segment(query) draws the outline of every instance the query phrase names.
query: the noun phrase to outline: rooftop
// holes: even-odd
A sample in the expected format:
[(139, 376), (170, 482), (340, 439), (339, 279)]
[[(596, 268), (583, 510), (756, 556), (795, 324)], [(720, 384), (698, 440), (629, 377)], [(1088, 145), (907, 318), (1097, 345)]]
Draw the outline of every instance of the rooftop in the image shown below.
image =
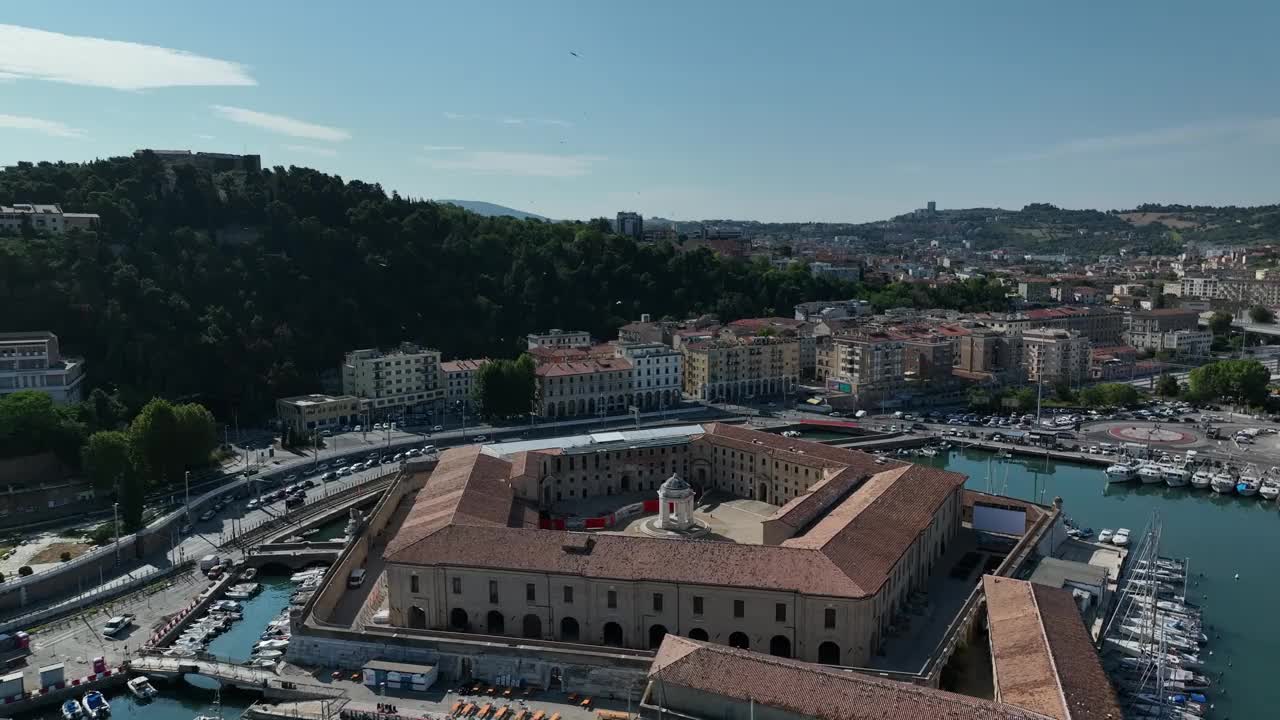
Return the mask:
[(554, 362), (544, 363), (536, 368), (535, 373), (538, 377), (560, 377), (595, 374), (609, 372), (622, 372), (630, 370), (632, 366), (630, 362), (623, 358), (596, 358), (576, 361)]
[(447, 373), (474, 371), (478, 369), (489, 362), (488, 359), (464, 359), (441, 362), (440, 365), (441, 370)]
[(281, 402), (298, 406), (303, 407), (342, 401), (355, 401), (357, 397), (349, 395), (337, 395), (321, 394), (320, 393), (279, 399)]

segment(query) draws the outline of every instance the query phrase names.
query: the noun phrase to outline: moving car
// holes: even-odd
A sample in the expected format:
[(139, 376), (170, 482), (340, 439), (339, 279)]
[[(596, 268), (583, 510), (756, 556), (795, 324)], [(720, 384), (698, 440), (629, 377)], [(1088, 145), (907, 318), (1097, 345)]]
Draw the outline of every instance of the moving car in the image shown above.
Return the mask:
[(436, 425), (432, 427), (432, 432), (442, 432), (444, 428), (440, 425)]
[(206, 511), (199, 516), (199, 521), (209, 521), (213, 519), (216, 514), (214, 510), (211, 509)]
[(103, 638), (112, 639), (133, 624), (135, 616), (131, 614), (124, 614), (119, 616), (114, 616), (107, 621), (102, 630)]

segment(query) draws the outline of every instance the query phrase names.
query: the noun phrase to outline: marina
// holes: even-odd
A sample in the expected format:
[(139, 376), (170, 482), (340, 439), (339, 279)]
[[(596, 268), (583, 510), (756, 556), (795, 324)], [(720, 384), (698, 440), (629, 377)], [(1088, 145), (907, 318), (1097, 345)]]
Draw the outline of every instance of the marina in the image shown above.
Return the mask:
[[(933, 457), (921, 456), (914, 460), (968, 474), (968, 488), (985, 491), (991, 488), (1017, 498), (1047, 502), (1061, 496), (1065, 511), (1082, 528), (1110, 529), (1131, 528), (1131, 555), (1140, 554), (1147, 522), (1156, 512), (1161, 520), (1160, 555), (1189, 561), (1185, 595), (1202, 612), (1202, 629), (1210, 643), (1201, 654), (1195, 674), (1213, 681), (1211, 718), (1271, 716), (1268, 687), (1273, 662), (1269, 632), (1259, 632), (1272, 613), (1271, 600), (1280, 590), (1280, 580), (1263, 563), (1249, 562), (1250, 548), (1265, 547), (1280, 535), (1280, 514), (1275, 505), (1255, 497), (1137, 482), (1109, 482), (1104, 467), (1021, 456), (1000, 457), (988, 451), (950, 449)], [(1166, 666), (1164, 672), (1170, 681), (1195, 683), (1176, 668)], [(1180, 602), (1158, 598), (1156, 609), (1176, 611)]]

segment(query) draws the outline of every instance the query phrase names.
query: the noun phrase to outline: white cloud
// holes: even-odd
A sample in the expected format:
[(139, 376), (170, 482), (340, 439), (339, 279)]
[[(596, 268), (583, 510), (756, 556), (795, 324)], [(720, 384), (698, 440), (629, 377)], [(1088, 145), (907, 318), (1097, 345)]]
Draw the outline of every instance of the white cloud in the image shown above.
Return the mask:
[(429, 152), (442, 152), (461, 151), (465, 149), (463, 146), (441, 145), (422, 145), (422, 150)]
[(53, 137), (72, 138), (84, 137), (84, 131), (67, 125), (61, 122), (26, 116), (21, 116), (5, 114), (0, 114), (0, 128), (4, 128), (36, 131)]
[(565, 120), (550, 118), (539, 118), (513, 117), (509, 116), (501, 119), (500, 123), (510, 125), (523, 125), (527, 124), (536, 125), (547, 125), (561, 127), (571, 127), (572, 123)]
[(77, 36), (0, 23), (0, 72), (6, 77), (34, 79), (124, 90), (137, 90), (182, 86), (251, 86), (257, 84), (242, 64), (205, 57), (169, 48), (83, 36)]
[(513, 125), (523, 125), (525, 121), (524, 119), (511, 117), (506, 117), (501, 120), (502, 124)]
[(466, 117), (465, 115), (454, 112), (443, 112), (442, 115), (444, 118), (452, 120), (457, 120), (462, 119)]
[(1195, 145), (1216, 141), (1238, 138), (1269, 141), (1280, 125), (1280, 118), (1232, 120), (1155, 129), (1137, 132), (1071, 140), (1052, 145), (1039, 151), (1005, 157), (1000, 161), (1034, 161), (1096, 153), (1109, 153), (1148, 148)]
[(213, 109), (227, 119), (239, 123), (294, 137), (322, 141), (342, 141), (350, 138), (350, 133), (342, 129), (311, 123), (280, 115), (270, 114), (232, 106), (212, 105)]
[(486, 151), (474, 151), (457, 158), (442, 159), (430, 158), (424, 160), (427, 164), (438, 169), (462, 171), (480, 174), (567, 178), (588, 175), (594, 163), (607, 159), (599, 156), (581, 155), (562, 155), (520, 152)]
[(202, 134), (196, 134), (195, 137), (202, 140), (211, 140), (215, 139), (215, 135), (207, 134), (200, 133)]
[(284, 149), (296, 152), (328, 157), (333, 157), (337, 155), (337, 151), (331, 148), (292, 144), (287, 144), (282, 146)]

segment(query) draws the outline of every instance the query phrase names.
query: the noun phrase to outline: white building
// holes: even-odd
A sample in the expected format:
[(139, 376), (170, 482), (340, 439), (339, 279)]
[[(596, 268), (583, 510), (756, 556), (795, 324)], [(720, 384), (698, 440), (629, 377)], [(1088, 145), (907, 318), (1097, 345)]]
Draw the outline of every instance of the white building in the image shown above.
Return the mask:
[(48, 331), (0, 333), (0, 396), (24, 390), (37, 390), (50, 395), (56, 404), (79, 403), (82, 399), (81, 387), (84, 379), (83, 360), (61, 357), (57, 336)]
[(343, 393), (361, 398), (362, 411), (374, 417), (400, 413), (406, 410), (417, 411), (438, 407), (446, 395), (440, 385), (440, 351), (420, 347), (410, 343), (404, 343), (398, 349), (387, 351), (364, 349), (347, 352), (342, 369)]
[(91, 213), (66, 213), (57, 205), (35, 204), (17, 204), (13, 206), (0, 206), (0, 233), (17, 233), (28, 222), (33, 230), (59, 234), (75, 228), (90, 229), (98, 225), (99, 215)]
[(680, 401), (683, 384), (683, 367), (684, 357), (682, 353), (662, 343), (619, 343), (615, 354), (630, 361), (632, 368), (630, 390), (632, 402), (643, 410), (658, 409), (675, 405)]
[(1091, 344), (1088, 338), (1075, 331), (1059, 329), (1040, 328), (1022, 331), (1023, 368), (1025, 368), (1027, 381), (1032, 383), (1043, 382), (1047, 383), (1062, 382), (1080, 383), (1088, 378), (1091, 359)]
[(575, 348), (591, 346), (591, 338), (589, 333), (585, 331), (569, 331), (558, 329), (552, 329), (545, 333), (532, 333), (527, 336), (527, 347), (531, 349), (539, 347), (558, 349), (563, 348)]
[(1184, 329), (1162, 332), (1131, 332), (1127, 334), (1128, 343), (1136, 348), (1158, 352), (1165, 351), (1179, 357), (1205, 357), (1209, 355), (1213, 337), (1212, 332), (1207, 330), (1193, 330)]
[(444, 362), (440, 363), (440, 371), (444, 393), (445, 406), (450, 409), (465, 407), (470, 410), (475, 404), (472, 396), (476, 374), (482, 366), (488, 363), (488, 359), (464, 359)]

